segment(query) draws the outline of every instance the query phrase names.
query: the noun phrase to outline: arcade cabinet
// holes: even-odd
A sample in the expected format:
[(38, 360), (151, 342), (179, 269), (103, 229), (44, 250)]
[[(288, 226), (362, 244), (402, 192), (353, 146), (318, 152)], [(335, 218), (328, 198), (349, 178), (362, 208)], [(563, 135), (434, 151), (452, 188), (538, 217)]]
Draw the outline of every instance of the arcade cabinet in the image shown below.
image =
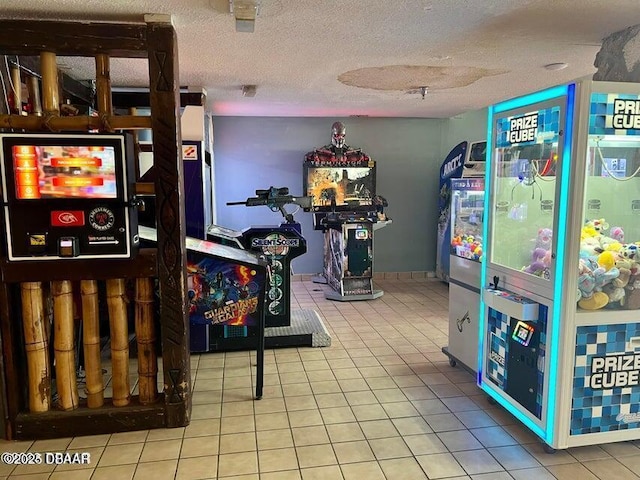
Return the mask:
[(483, 254), (484, 180), (486, 141), (472, 142), (461, 162), (454, 157), (443, 164), (441, 171), (441, 179), (445, 177), (447, 172), (458, 171), (462, 178), (449, 178), (449, 201), (444, 210), (449, 216), (446, 222), (447, 240), (442, 246), (449, 258), (445, 265), (449, 287), (449, 344), (441, 350), (448, 356), (451, 366), (460, 365), (475, 372), (477, 363), (478, 328), (480, 295), (480, 268)]
[(306, 195), (312, 198), (312, 205), (304, 210), (313, 212), (314, 229), (322, 231), (324, 235), (324, 260), (322, 276), (314, 278), (314, 282), (327, 284), (334, 290), (326, 292), (325, 298), (340, 301), (368, 300), (382, 297), (383, 291), (374, 289), (373, 276), (374, 232), (392, 222), (383, 213), (388, 201), (376, 194), (375, 161), (358, 149), (354, 149), (344, 144), (345, 128), (341, 122), (335, 122), (332, 128), (332, 144), (305, 154), (303, 188)]
[[(191, 353), (224, 351), (238, 349), (257, 349), (257, 376), (256, 395), (258, 399), (262, 396), (265, 322), (264, 303), (267, 280), (267, 263), (265, 257), (253, 253), (186, 236), (190, 335), (190, 349)], [(155, 244), (157, 240), (157, 230), (140, 225), (140, 237), (144, 243)]]
[(266, 190), (256, 190), (256, 197), (251, 197), (241, 202), (230, 202), (226, 205), (266, 206), (272, 211), (281, 213), (285, 221), (278, 225), (254, 226), (238, 231), (212, 224), (207, 231), (207, 239), (214, 243), (237, 249), (244, 250), (263, 257), (267, 263), (269, 274), (267, 280), (267, 291), (264, 301), (266, 347), (303, 346), (330, 346), (330, 336), (316, 311), (306, 309), (293, 311), (291, 307), (291, 260), (307, 252), (306, 241), (302, 235), (301, 226), (295, 220), (293, 214), (286, 211), (285, 206), (294, 204), (304, 208), (311, 206), (311, 199), (307, 197), (297, 197), (290, 195), (287, 187), (278, 188), (271, 187)]
[(123, 135), (6, 134), (1, 134), (3, 162), (1, 168), (5, 225), (4, 232), (7, 244), (7, 259), (12, 262), (42, 260), (113, 258), (131, 258), (135, 256), (139, 245), (136, 203), (132, 186), (135, 176), (127, 157), (132, 156), (132, 143)]
[(484, 236), (485, 252), (482, 267), (481, 308), (478, 386), (517, 418), (543, 441), (548, 450), (640, 439), (640, 258), (637, 244), (640, 240), (640, 84), (581, 80), (506, 101), (489, 108)]

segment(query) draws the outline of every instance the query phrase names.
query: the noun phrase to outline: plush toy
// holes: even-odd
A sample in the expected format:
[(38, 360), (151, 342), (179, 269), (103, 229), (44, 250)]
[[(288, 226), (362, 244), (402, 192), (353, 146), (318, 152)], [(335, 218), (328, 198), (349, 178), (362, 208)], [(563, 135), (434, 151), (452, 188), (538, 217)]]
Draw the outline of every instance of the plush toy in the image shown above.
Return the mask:
[(611, 269), (615, 267), (616, 262), (616, 258), (613, 252), (609, 251), (604, 251), (598, 255), (597, 262), (599, 266), (603, 267), (606, 271), (610, 271)]
[(580, 247), (582, 252), (584, 252), (585, 256), (592, 257), (596, 256), (603, 251), (597, 238), (595, 237), (585, 237), (581, 242)]
[(631, 260), (640, 259), (639, 248), (636, 244), (626, 244), (621, 248), (620, 253), (622, 257)]
[(581, 235), (581, 240), (583, 240), (589, 238), (597, 237), (598, 233), (595, 229), (595, 228), (591, 226), (586, 225), (582, 228)]
[(606, 294), (608, 298), (608, 302), (605, 308), (618, 309), (624, 305), (625, 301), (626, 292), (624, 288), (615, 286), (613, 282), (604, 286), (602, 293)]
[(580, 294), (578, 304), (579, 307), (587, 310), (594, 310), (602, 308), (607, 305), (609, 298), (606, 293), (596, 290), (596, 282), (600, 283), (602, 275), (605, 273), (603, 268), (596, 265), (598, 264), (591, 260), (580, 259), (579, 264), (579, 272), (578, 287)]
[(535, 243), (535, 248), (541, 248), (545, 250), (550, 250), (552, 243), (552, 230), (548, 228), (542, 228), (538, 230), (538, 231)]
[(640, 309), (640, 272), (631, 276), (625, 290), (626, 295), (623, 301), (623, 308), (631, 310)]
[(588, 221), (587, 221), (585, 225), (592, 228), (599, 234), (601, 234), (609, 228), (609, 224), (607, 223), (606, 222), (604, 218), (600, 218), (602, 219), (596, 219)]
[(526, 273), (535, 275), (539, 275), (545, 270), (546, 266), (543, 260), (547, 253), (547, 250), (540, 248), (535, 248), (532, 253), (531, 262), (528, 266), (521, 269)]
[(610, 231), (610, 237), (612, 238), (616, 241), (620, 243), (624, 243), (624, 232), (622, 228), (620, 227), (612, 227)]

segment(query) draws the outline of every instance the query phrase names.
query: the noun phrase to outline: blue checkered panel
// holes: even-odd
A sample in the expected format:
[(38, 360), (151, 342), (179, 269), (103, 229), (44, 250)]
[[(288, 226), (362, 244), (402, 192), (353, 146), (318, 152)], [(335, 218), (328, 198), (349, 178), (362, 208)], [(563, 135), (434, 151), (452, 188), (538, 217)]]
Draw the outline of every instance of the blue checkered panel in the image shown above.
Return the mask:
[(488, 323), (490, 335), (490, 347), (487, 376), (503, 390), (506, 385), (506, 371), (505, 367), (506, 363), (509, 328), (509, 317), (489, 307)]
[[(629, 323), (577, 327), (570, 434), (576, 435), (632, 429), (640, 427), (640, 387), (632, 379), (638, 375), (636, 355), (640, 356), (640, 345), (631, 339), (640, 339), (640, 323)], [(614, 386), (617, 379), (622, 386)], [(601, 368), (604, 361), (607, 366)]]
[(592, 93), (589, 116), (589, 135), (640, 135), (640, 130), (630, 128), (626, 129), (620, 128), (614, 128), (613, 124), (614, 110), (614, 102), (616, 99), (627, 100), (636, 100), (640, 99), (640, 95), (634, 94), (596, 93)]
[[(558, 134), (560, 127), (560, 107), (556, 106), (538, 111), (538, 120), (536, 140), (516, 144), (521, 146), (530, 145), (538, 143), (549, 143), (558, 141)], [(498, 148), (509, 147), (513, 145), (509, 140), (508, 136), (512, 119), (536, 113), (537, 112), (533, 111), (524, 114), (520, 114), (509, 117), (497, 118), (495, 127), (496, 129), (495, 146)]]
[[(503, 390), (507, 388), (508, 376), (508, 370), (505, 368), (509, 354), (510, 336), (511, 336), (510, 317), (489, 307), (488, 312), (489, 342), (489, 353), (487, 375), (490, 380)], [(536, 408), (534, 413), (538, 418), (542, 418), (543, 404), (543, 397), (545, 378), (545, 370), (546, 332), (548, 317), (548, 306), (539, 304), (539, 316), (534, 326), (539, 333), (540, 343), (536, 347), (538, 353), (537, 368), (537, 385)]]

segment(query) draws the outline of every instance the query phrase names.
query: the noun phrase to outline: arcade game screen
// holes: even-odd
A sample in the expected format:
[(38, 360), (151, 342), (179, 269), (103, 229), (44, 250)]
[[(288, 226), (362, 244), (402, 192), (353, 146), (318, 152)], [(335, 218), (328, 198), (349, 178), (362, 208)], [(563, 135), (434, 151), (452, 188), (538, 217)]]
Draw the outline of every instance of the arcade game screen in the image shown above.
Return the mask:
[(116, 149), (112, 146), (83, 146), (67, 145), (63, 146), (49, 145), (44, 146), (28, 145), (13, 145), (12, 150), (13, 168), (16, 190), (16, 199), (88, 198), (111, 199), (117, 198), (116, 170)]
[(336, 206), (363, 206), (372, 204), (372, 199), (375, 195), (375, 178), (373, 169), (365, 167), (309, 167), (306, 176), (305, 195), (313, 197), (312, 207), (330, 207), (334, 197)]

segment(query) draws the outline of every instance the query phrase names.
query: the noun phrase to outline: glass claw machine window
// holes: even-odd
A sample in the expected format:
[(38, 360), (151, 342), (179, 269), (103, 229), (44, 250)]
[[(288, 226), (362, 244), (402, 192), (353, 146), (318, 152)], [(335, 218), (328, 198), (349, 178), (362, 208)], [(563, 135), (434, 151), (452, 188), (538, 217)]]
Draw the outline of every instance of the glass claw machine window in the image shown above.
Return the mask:
[(483, 252), (483, 238), (484, 198), (484, 178), (464, 178), (462, 179), (452, 179), (451, 184), (452, 205), (451, 212), (452, 238), (450, 251), (452, 255), (480, 262)]
[(600, 134), (592, 126), (587, 141), (587, 158), (583, 212), (584, 225), (582, 226), (580, 243), (578, 288), (580, 292), (577, 308), (581, 310), (597, 310), (603, 308), (618, 310), (631, 310), (640, 309), (640, 137), (636, 135)]
[[(495, 165), (493, 183), (493, 190), (496, 200), (493, 207), (493, 212), (491, 262), (506, 269), (522, 272), (549, 281), (553, 272), (552, 249), (555, 199), (557, 186), (556, 177), (560, 106), (556, 105), (537, 110), (514, 114), (496, 119), (496, 136), (494, 152)], [(535, 137), (529, 133), (536, 130)]]

